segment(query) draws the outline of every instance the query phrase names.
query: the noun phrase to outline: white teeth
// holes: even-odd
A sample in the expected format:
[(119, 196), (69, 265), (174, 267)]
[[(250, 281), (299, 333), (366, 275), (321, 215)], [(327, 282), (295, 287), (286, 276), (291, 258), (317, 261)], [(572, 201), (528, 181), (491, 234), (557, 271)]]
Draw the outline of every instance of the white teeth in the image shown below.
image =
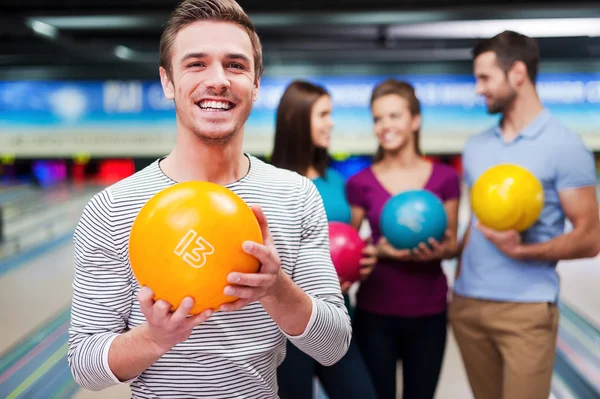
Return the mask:
[(383, 139), (386, 141), (388, 141), (394, 138), (395, 134), (396, 133), (391, 132), (387, 132), (383, 134)]
[(200, 103), (200, 107), (204, 109), (223, 109), (227, 110), (231, 108), (232, 104), (228, 102), (212, 101), (203, 101)]

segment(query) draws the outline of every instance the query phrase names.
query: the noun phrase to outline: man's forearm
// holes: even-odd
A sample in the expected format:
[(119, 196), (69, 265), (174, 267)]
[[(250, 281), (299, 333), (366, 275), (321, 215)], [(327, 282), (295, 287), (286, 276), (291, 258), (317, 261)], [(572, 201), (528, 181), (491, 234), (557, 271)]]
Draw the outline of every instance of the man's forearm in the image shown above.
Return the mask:
[(122, 382), (127, 381), (134, 378), (143, 372), (162, 357), (166, 351), (158, 347), (147, 334), (147, 324), (145, 323), (133, 329), (116, 337), (113, 341), (109, 349), (108, 360), (109, 366), (114, 375)]
[(295, 284), (287, 274), (282, 271), (280, 277), (282, 280), (277, 292), (260, 300), (263, 306), (282, 331), (291, 336), (296, 336), (300, 335), (305, 331), (310, 319), (313, 310), (312, 300), (299, 286)]
[(517, 254), (518, 258), (524, 260), (538, 260), (555, 261), (594, 257), (600, 252), (600, 235), (594, 231), (574, 230), (543, 243), (525, 244), (521, 246)]

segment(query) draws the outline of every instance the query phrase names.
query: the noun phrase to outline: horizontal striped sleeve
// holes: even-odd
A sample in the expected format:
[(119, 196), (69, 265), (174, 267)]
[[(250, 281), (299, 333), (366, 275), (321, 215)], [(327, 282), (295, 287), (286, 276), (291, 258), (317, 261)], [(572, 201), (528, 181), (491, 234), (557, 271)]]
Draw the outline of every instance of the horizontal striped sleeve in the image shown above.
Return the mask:
[(344, 302), (338, 277), (330, 257), (328, 231), (328, 222), (322, 199), (314, 184), (309, 179), (303, 179), (304, 185), (303, 190), (305, 194), (304, 205), (301, 224), (302, 231), (298, 255), (293, 275), (294, 282), (313, 298), (313, 312), (305, 332), (299, 336), (287, 336), (292, 343), (323, 365), (327, 366), (335, 363), (343, 357), (349, 346), (352, 332), (350, 320)]
[(117, 335), (127, 330), (126, 321), (130, 313), (132, 301), (131, 293), (132, 289), (130, 277), (113, 243), (112, 218), (108, 192), (103, 191), (92, 199), (85, 208), (75, 231), (73, 240), (74, 246), (75, 274), (73, 285), (73, 296), (69, 337), (68, 361), (75, 381), (80, 385), (90, 390), (99, 390), (120, 383), (111, 371), (108, 364), (108, 351), (112, 342)]

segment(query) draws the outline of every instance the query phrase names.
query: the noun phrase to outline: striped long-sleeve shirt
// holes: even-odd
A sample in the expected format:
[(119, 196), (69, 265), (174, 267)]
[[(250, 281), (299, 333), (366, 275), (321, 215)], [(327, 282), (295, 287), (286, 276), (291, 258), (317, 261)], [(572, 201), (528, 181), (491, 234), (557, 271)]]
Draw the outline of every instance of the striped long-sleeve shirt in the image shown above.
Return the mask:
[(312, 298), (313, 310), (306, 330), (299, 336), (287, 336), (270, 317), (258, 301), (238, 311), (216, 313), (206, 322), (195, 328), (188, 339), (174, 347), (149, 368), (131, 381), (120, 382), (111, 371), (108, 362), (108, 350), (114, 338), (145, 321), (137, 300), (140, 287), (133, 274), (128, 259), (128, 240), (132, 224), (141, 207), (157, 192), (176, 183), (162, 173), (158, 160), (144, 169), (96, 194), (85, 207), (74, 236), (75, 272), (68, 359), (75, 380), (83, 387), (96, 391), (120, 383), (130, 383), (134, 398), (277, 398), (276, 368), (284, 360), (286, 338), (323, 365), (332, 365), (344, 355), (350, 342), (351, 326), (341, 293), (339, 282), (329, 254), (328, 225), (321, 197), (311, 181), (295, 173), (276, 168), (249, 155), (251, 166), (248, 174), (238, 181), (227, 186), (249, 204), (260, 204), (267, 218), (283, 270)]

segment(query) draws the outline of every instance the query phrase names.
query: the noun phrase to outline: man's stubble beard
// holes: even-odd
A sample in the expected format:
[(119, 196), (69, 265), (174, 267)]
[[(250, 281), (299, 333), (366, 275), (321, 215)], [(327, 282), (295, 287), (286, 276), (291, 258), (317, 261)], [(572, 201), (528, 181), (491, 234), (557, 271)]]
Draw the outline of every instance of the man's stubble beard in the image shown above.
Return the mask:
[(488, 108), (488, 114), (504, 114), (509, 106), (509, 105), (513, 103), (516, 97), (516, 91), (507, 83), (509, 91), (505, 96), (499, 98), (493, 103)]
[[(220, 137), (211, 137), (203, 133), (202, 129), (193, 123), (194, 119), (192, 115), (189, 115), (189, 120), (190, 124), (187, 126), (197, 139), (207, 146), (212, 147), (221, 147), (226, 145), (230, 143), (235, 136), (235, 128), (224, 136)], [(176, 115), (181, 115), (175, 99), (173, 99), (176, 111)]]

